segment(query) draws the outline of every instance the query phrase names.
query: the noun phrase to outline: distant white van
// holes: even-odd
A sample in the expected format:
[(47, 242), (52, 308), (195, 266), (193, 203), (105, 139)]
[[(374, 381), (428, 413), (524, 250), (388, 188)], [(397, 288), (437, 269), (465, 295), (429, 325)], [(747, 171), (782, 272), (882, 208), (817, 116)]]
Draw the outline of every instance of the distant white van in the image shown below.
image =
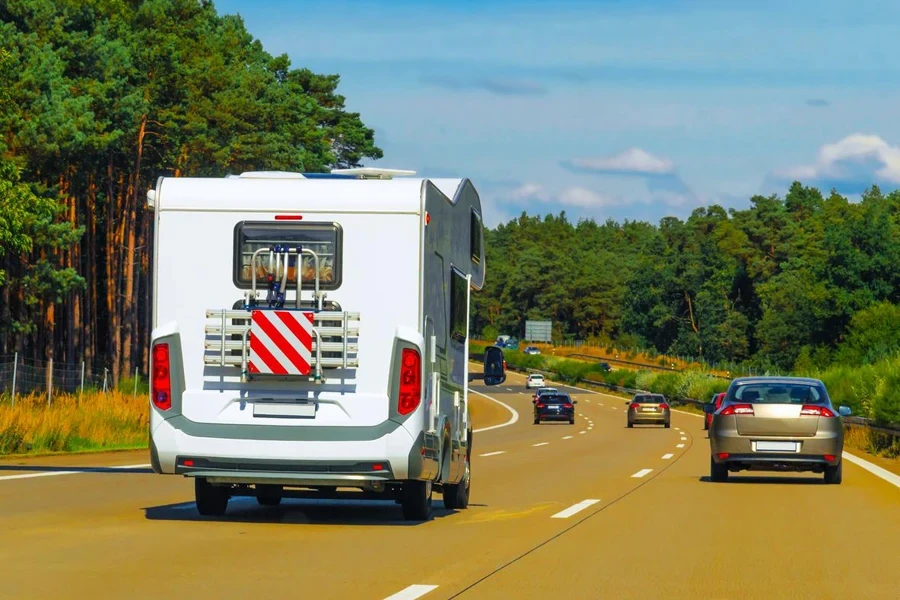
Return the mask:
[[(150, 444), (153, 471), (194, 477), (197, 508), (202, 515), (223, 515), (230, 496), (256, 496), (261, 504), (278, 504), (284, 496), (335, 497), (352, 487), (368, 496), (397, 498), (408, 520), (430, 519), (432, 491), (439, 488), (447, 508), (466, 508), (468, 501), (472, 439), (468, 398), (468, 350), (470, 293), (484, 284), (485, 269), (480, 198), (469, 179), (415, 179), (412, 173), (358, 168), (325, 175), (261, 172), (223, 178), (160, 178), (147, 197), (155, 212), (153, 323), (151, 361)], [(487, 349), (485, 384), (496, 385), (505, 380), (501, 350)]]

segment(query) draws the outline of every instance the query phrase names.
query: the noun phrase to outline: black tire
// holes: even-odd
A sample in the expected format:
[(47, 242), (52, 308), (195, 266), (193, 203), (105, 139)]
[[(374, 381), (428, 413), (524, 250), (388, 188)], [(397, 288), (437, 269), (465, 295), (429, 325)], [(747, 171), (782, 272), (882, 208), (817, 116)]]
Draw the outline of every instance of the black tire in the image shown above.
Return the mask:
[(670, 429), (670, 422), (665, 422), (664, 425), (664, 427), (668, 429), (669, 427)]
[(627, 427), (629, 428), (633, 428), (633, 423), (629, 421), (628, 423), (627, 421)]
[(709, 425), (707, 419), (705, 418), (704, 417), (703, 430), (707, 430), (709, 429)]
[(537, 418), (535, 418), (534, 421), (534, 425), (538, 425), (540, 424), (540, 420)]
[(265, 506), (276, 506), (280, 504), (282, 500), (282, 490), (280, 486), (257, 486), (257, 500), (260, 505)]
[(402, 510), (404, 518), (409, 521), (429, 521), (432, 516), (432, 499), (433, 487), (430, 481), (423, 481), (411, 480), (404, 483), (402, 489)]
[(723, 482), (727, 481), (729, 473), (726, 465), (715, 463), (714, 459), (711, 456), (710, 463), (710, 480), (713, 482)]
[(824, 473), (824, 479), (827, 484), (833, 484), (837, 485), (842, 483), (842, 461), (834, 466), (826, 466)]
[(443, 502), (446, 509), (466, 509), (469, 503), (470, 491), (470, 480), (471, 476), (470, 467), (470, 462), (467, 457), (465, 463), (465, 471), (460, 483), (456, 484), (443, 486)]
[(573, 419), (572, 418), (569, 422), (570, 425), (574, 425), (575, 424), (575, 420)]
[(195, 499), (198, 512), (204, 516), (221, 516), (225, 514), (227, 508), (227, 504), (230, 496), (225, 488), (217, 487), (210, 484), (203, 478), (195, 478)]

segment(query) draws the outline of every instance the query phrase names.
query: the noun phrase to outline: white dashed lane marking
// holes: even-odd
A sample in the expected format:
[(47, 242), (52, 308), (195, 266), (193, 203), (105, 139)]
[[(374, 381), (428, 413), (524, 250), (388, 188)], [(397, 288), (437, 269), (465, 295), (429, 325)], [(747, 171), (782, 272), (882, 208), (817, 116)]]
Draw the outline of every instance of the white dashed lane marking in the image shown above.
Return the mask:
[(593, 505), (601, 501), (598, 499), (587, 499), (572, 506), (552, 516), (551, 518), (556, 518), (563, 519), (568, 518)]
[(533, 447), (537, 447), (549, 445), (549, 442), (541, 442), (543, 443), (539, 443), (533, 444)]
[(570, 435), (569, 436), (565, 436), (561, 439), (566, 440), (571, 439), (574, 437)]
[(496, 452), (492, 452), (479, 455), (481, 457), (488, 457), (493, 456), (500, 455), (505, 453), (505, 451), (494, 451)]
[(675, 454), (668, 453), (664, 455), (663, 454), (662, 459), (667, 460), (671, 459), (674, 455)]
[(685, 444), (678, 444), (677, 443), (676, 448), (684, 448)]
[(653, 469), (642, 469), (636, 473), (631, 476), (633, 478), (641, 478), (645, 476), (653, 471)]
[(421, 597), (430, 592), (437, 589), (438, 585), (426, 585), (418, 584), (416, 585), (412, 585), (399, 592), (388, 597), (384, 600), (414, 600)]

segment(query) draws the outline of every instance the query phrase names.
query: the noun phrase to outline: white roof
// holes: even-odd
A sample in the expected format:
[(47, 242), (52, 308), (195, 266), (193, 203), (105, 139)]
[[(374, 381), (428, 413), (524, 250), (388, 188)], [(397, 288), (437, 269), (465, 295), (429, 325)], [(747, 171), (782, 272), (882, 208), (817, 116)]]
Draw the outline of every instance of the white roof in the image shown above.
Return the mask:
[[(254, 173), (247, 176), (220, 178), (164, 178), (153, 197), (160, 210), (193, 210), (265, 212), (370, 212), (419, 213), (421, 209), (421, 191), (425, 178), (373, 179), (313, 178), (277, 173)], [(451, 200), (463, 179), (440, 179), (432, 182)]]

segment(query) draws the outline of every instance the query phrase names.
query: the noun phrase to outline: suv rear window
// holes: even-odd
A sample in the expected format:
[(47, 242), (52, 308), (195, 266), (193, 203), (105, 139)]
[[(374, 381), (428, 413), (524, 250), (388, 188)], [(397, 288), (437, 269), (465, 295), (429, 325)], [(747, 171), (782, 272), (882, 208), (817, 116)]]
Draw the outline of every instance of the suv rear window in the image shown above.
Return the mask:
[[(324, 290), (334, 290), (340, 287), (342, 274), (342, 228), (336, 223), (325, 223), (286, 221), (282, 222), (268, 221), (262, 222), (244, 221), (235, 225), (234, 236), (233, 280), (238, 289), (249, 289), (251, 285), (251, 268), (255, 267), (258, 288), (264, 288), (269, 266), (269, 257), (266, 251), (259, 255), (255, 266), (251, 267), (252, 256), (256, 250), (279, 244), (298, 246), (316, 253), (319, 258), (319, 268), (320, 288)], [(315, 265), (312, 255), (303, 255), (301, 262), (301, 275), (304, 286), (315, 282)], [(288, 270), (289, 288), (293, 288), (296, 277), (296, 257), (291, 257)]]
[(737, 386), (734, 391), (734, 400), (741, 402), (755, 404), (816, 404), (824, 402), (824, 397), (817, 386), (805, 384), (781, 383), (753, 383)]
[(566, 403), (570, 402), (569, 396), (553, 395), (548, 395), (546, 396), (542, 396), (541, 401), (545, 403), (555, 404), (556, 403)]

